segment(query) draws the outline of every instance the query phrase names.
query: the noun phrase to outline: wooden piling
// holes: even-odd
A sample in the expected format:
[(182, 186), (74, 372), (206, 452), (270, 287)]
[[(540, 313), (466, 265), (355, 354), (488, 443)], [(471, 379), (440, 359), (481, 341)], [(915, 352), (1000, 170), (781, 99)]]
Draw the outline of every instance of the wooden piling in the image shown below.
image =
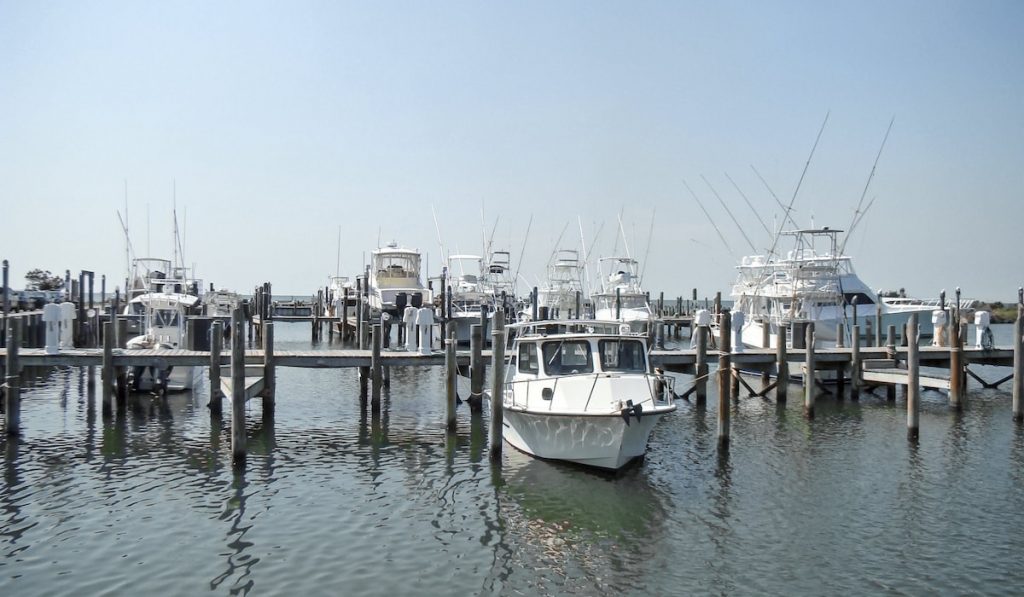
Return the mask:
[(789, 382), (789, 367), (787, 357), (787, 328), (779, 324), (776, 333), (777, 352), (776, 357), (777, 378), (776, 385), (776, 398), (777, 402), (786, 402)]
[(876, 301), (875, 328), (875, 337), (874, 346), (881, 346), (882, 322), (882, 301), (880, 299)]
[(456, 323), (453, 321), (448, 321), (447, 326), (447, 340), (445, 344), (446, 354), (445, 364), (446, 378), (446, 397), (447, 429), (450, 431), (455, 431), (457, 418), (456, 414), (457, 398), (457, 369), (456, 350), (457, 340)]
[(382, 325), (375, 322), (372, 326), (371, 374), (371, 407), (374, 412), (379, 412), (382, 390), (382, 372), (381, 353), (383, 342)]
[(730, 440), (731, 379), (732, 375), (731, 356), (731, 320), (727, 309), (722, 314), (719, 326), (720, 332), (720, 348), (718, 368), (718, 400), (717, 411), (718, 433), (718, 444), (720, 448), (727, 448)]
[(804, 379), (804, 414), (809, 417), (814, 417), (815, 398), (816, 396), (815, 377), (816, 364), (815, 361), (815, 339), (814, 322), (808, 322), (806, 328), (806, 337)]
[(707, 380), (709, 372), (709, 367), (707, 359), (707, 351), (709, 328), (706, 326), (698, 326), (696, 340), (695, 375), (695, 403), (702, 406), (706, 404), (707, 392)]
[(907, 350), (907, 415), (908, 439), (915, 440), (919, 437), (920, 404), (919, 349), (917, 340), (918, 324), (918, 313), (911, 313), (907, 327), (907, 337), (908, 341)]
[(950, 354), (949, 358), (950, 366), (949, 373), (950, 377), (949, 402), (950, 406), (956, 410), (962, 410), (963, 406), (963, 385), (962, 346), (959, 325), (955, 322), (949, 326), (950, 336)]
[(245, 388), (245, 336), (240, 332), (243, 328), (244, 321), (242, 312), (239, 308), (234, 310), (232, 317), (231, 369), (232, 385), (232, 420), (231, 424), (232, 450), (233, 460), (236, 465), (244, 464), (247, 450), (245, 424), (246, 401)]
[(114, 369), (113, 362), (114, 332), (114, 326), (113, 322), (105, 322), (103, 330), (103, 347), (101, 380), (102, 388), (102, 407), (104, 416), (113, 413), (113, 399)]
[(264, 386), (262, 397), (263, 414), (264, 418), (272, 417), (275, 409), (276, 389), (276, 373), (274, 341), (274, 325), (271, 320), (263, 325), (264, 333), (263, 343), (264, 345)]
[(851, 363), (850, 367), (851, 377), (851, 399), (858, 400), (862, 383), (862, 370), (860, 351), (860, 329), (859, 325), (854, 325), (852, 329), (851, 344)]
[(475, 324), (471, 326), (470, 347), (471, 360), (470, 367), (470, 377), (471, 393), (468, 400), (470, 407), (472, 413), (482, 412), (483, 375), (484, 371), (482, 356), (483, 335), (484, 331), (480, 325)]
[(341, 335), (341, 341), (344, 342), (348, 340), (350, 333), (348, 328), (347, 309), (349, 298), (349, 288), (346, 286), (343, 290), (343, 300), (339, 316), (340, 317)]
[(1013, 367), (1012, 390), (1012, 408), (1013, 420), (1018, 423), (1024, 422), (1024, 390), (1024, 349), (1021, 344), (1024, 340), (1024, 305), (1018, 304), (1018, 312), (1014, 327), (1013, 340)]
[[(115, 367), (116, 385), (116, 407), (119, 412), (124, 410), (127, 404), (128, 392), (128, 368), (124, 366)], [(116, 340), (117, 347), (122, 349), (126, 348), (128, 337), (128, 320), (124, 318), (118, 318), (115, 310), (114, 317), (115, 317), (117, 333)]]
[(5, 430), (8, 436), (20, 435), (20, 371), (19, 352), (21, 336), (19, 318), (6, 317), (7, 328), (6, 339), (5, 379), (6, 389), (4, 395)]
[(500, 459), (503, 440), (503, 406), (504, 374), (504, 352), (505, 346), (504, 313), (497, 310), (492, 321), (492, 381), (491, 404), (490, 439), (489, 453), (492, 460)]
[(210, 380), (210, 400), (208, 406), (211, 412), (220, 415), (222, 412), (222, 406), (223, 392), (221, 388), (221, 357), (223, 338), (222, 322), (217, 320), (212, 323), (211, 342), (211, 354), (209, 378)]
[[(761, 322), (761, 332), (762, 330), (761, 344), (762, 348), (766, 349), (770, 348), (770, 324), (767, 319)], [(763, 392), (770, 386), (770, 373), (768, 367), (766, 367), (762, 370), (761, 377), (761, 391)]]
[[(889, 359), (896, 360), (895, 331), (895, 325), (889, 325), (887, 329), (886, 338), (886, 351)], [(888, 401), (894, 401), (896, 398), (896, 384), (886, 384), (886, 395)]]

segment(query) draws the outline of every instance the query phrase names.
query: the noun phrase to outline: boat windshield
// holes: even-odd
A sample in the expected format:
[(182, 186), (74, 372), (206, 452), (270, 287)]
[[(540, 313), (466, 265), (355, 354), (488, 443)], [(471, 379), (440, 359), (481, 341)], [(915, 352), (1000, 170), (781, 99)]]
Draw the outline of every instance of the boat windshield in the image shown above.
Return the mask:
[[(647, 305), (646, 297), (642, 295), (620, 295), (621, 309), (644, 309)], [(616, 306), (616, 297), (613, 295), (609, 296), (605, 295), (595, 297), (595, 301), (598, 309), (605, 309), (614, 310)]]
[(546, 375), (562, 375), (588, 373), (593, 373), (593, 363), (590, 344), (587, 340), (565, 340), (544, 343), (542, 348)]
[(384, 277), (397, 278), (405, 278), (418, 276), (419, 270), (419, 256), (412, 254), (382, 254), (376, 256), (375, 263), (378, 278)]
[(176, 310), (166, 309), (157, 309), (153, 311), (152, 320), (152, 325), (155, 327), (176, 327), (178, 324), (178, 313)]
[(602, 370), (608, 372), (612, 371), (621, 372), (646, 372), (644, 344), (638, 340), (616, 339), (599, 340), (599, 346)]

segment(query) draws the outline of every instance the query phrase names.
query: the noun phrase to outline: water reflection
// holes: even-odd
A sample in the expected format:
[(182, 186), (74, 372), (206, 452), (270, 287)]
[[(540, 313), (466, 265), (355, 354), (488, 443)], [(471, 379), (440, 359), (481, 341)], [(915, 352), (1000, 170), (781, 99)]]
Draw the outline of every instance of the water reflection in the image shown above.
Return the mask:
[(247, 594), (254, 586), (255, 582), (251, 576), (253, 567), (260, 562), (260, 558), (249, 555), (245, 551), (253, 547), (253, 543), (246, 540), (245, 536), (254, 525), (246, 518), (247, 484), (244, 472), (236, 471), (231, 482), (229, 495), (222, 504), (222, 512), (218, 519), (230, 523), (226, 536), (229, 552), (225, 553), (225, 571), (210, 581), (210, 589), (216, 589), (226, 582), (232, 582), (228, 589), (232, 595)]

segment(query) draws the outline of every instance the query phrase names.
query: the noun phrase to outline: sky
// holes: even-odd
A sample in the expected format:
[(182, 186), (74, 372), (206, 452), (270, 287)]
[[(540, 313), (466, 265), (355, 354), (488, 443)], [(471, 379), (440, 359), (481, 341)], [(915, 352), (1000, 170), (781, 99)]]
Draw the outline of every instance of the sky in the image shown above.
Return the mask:
[(845, 247), (868, 286), (932, 298), (959, 285), (966, 297), (1011, 301), (1024, 280), (1019, 238), (1024, 216), (1024, 3), (1018, 1), (540, 2), (0, 2), (0, 257), (11, 261), (11, 286), (20, 288), (30, 268), (105, 273), (110, 289), (126, 276), (125, 218), (134, 255), (172, 257), (175, 206), (186, 260), (206, 282), (243, 292), (270, 280), (276, 293), (311, 294), (334, 274), (356, 275), (370, 249), (391, 241), (426, 252), (431, 275), (437, 275), (444, 253), (480, 253), (485, 239), (510, 252), (523, 288), (540, 283), (555, 248), (585, 248), (593, 259), (625, 251), (641, 261), (644, 288), (667, 297), (728, 295), (740, 256), (765, 251), (784, 211), (771, 195), (790, 205), (798, 225), (848, 229), (859, 205), (870, 205)]

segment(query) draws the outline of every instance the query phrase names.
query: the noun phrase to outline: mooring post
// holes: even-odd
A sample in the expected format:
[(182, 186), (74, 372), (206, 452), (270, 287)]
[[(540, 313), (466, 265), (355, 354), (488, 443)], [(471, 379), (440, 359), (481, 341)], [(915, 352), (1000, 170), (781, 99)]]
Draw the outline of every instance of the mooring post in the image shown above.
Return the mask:
[(208, 406), (212, 413), (221, 414), (223, 394), (221, 387), (221, 356), (223, 340), (223, 323), (218, 320), (213, 322), (211, 336), (211, 350), (210, 371), (209, 375), (210, 381), (210, 400)]
[(836, 331), (836, 340), (835, 344), (836, 348), (845, 348), (845, 331), (843, 323), (838, 323)]
[(447, 340), (445, 343), (446, 359), (445, 357), (446, 373), (446, 399), (447, 427), (450, 432), (456, 430), (457, 382), (457, 371), (456, 348), (457, 343), (456, 324), (453, 320), (449, 320), (446, 325), (447, 329)]
[(950, 406), (957, 410), (963, 409), (963, 385), (962, 378), (963, 374), (962, 361), (962, 347), (958, 322), (954, 320), (953, 324), (949, 326), (950, 330), (950, 368), (949, 372), (950, 378), (949, 401)]
[[(4, 407), (6, 433), (10, 436), (20, 435), (20, 364), (19, 359), (20, 337), (20, 322), (18, 318), (12, 318), (8, 317), (6, 321), (7, 325), (6, 340), (5, 381), (6, 385)], [(5, 274), (7, 264), (5, 260)]]
[(470, 406), (471, 412), (478, 413), (482, 411), (483, 375), (484, 371), (482, 359), (482, 350), (484, 330), (481, 325), (475, 324), (471, 326), (470, 346), (471, 360), (470, 369), (471, 393), (468, 400)]
[(919, 350), (917, 339), (918, 331), (918, 313), (911, 313), (907, 327), (907, 372), (907, 415), (908, 439), (915, 440), (919, 437), (920, 401)]
[(532, 291), (531, 312), (532, 317), (531, 321), (537, 321), (538, 317), (538, 308), (539, 292), (538, 287), (534, 286)]
[(852, 329), (851, 344), (852, 342), (851, 353), (851, 399), (858, 400), (862, 383), (862, 369), (860, 351), (860, 329), (859, 325), (854, 325)]
[(244, 464), (247, 450), (245, 424), (246, 401), (245, 390), (245, 335), (239, 332), (243, 329), (244, 320), (241, 308), (236, 308), (233, 313), (232, 320), (231, 370), (232, 386), (232, 451), (233, 459), (236, 465)]
[[(128, 368), (125, 366), (115, 367), (116, 383), (116, 405), (119, 412), (123, 411), (127, 405), (128, 391)], [(128, 320), (117, 316), (116, 311), (114, 315), (117, 327), (116, 346), (122, 349), (126, 348), (128, 337)]]
[(777, 328), (776, 335), (777, 350), (776, 355), (777, 380), (776, 385), (776, 400), (779, 402), (786, 402), (789, 382), (789, 366), (787, 358), (787, 328), (780, 324)]
[(732, 375), (731, 358), (731, 318), (726, 308), (720, 318), (720, 347), (718, 367), (718, 399), (717, 412), (718, 434), (718, 444), (720, 448), (728, 448), (730, 436), (731, 382)]
[(371, 364), (370, 368), (371, 380), (371, 407), (374, 412), (380, 411), (380, 405), (382, 389), (382, 376), (381, 353), (383, 341), (382, 335), (383, 329), (380, 323), (372, 323), (371, 354)]
[(709, 372), (709, 367), (707, 359), (707, 349), (709, 329), (707, 326), (698, 326), (696, 340), (695, 375), (695, 403), (702, 406), (706, 404), (707, 392), (707, 379)]
[(1024, 400), (1024, 349), (1021, 344), (1024, 340), (1024, 305), (1018, 303), (1018, 310), (1013, 332), (1013, 365), (1012, 398), (1013, 420), (1019, 423), (1024, 422), (1024, 412), (1022, 404)]
[(114, 336), (114, 326), (113, 322), (105, 322), (103, 329), (103, 342), (102, 365), (101, 381), (102, 385), (102, 407), (104, 416), (113, 413), (113, 395), (114, 373), (113, 358)]
[(263, 341), (264, 347), (264, 387), (262, 400), (263, 414), (264, 418), (272, 417), (275, 409), (276, 389), (276, 371), (274, 343), (274, 324), (271, 320), (263, 325), (264, 335)]
[(492, 460), (500, 460), (503, 438), (503, 401), (504, 379), (504, 350), (505, 346), (504, 313), (496, 310), (492, 323), (492, 381), (491, 404), (490, 439), (489, 453)]
[[(770, 323), (766, 319), (761, 321), (761, 332), (762, 330), (761, 345), (763, 349), (770, 349)], [(770, 384), (770, 377), (769, 366), (766, 365), (761, 374), (761, 389), (763, 393)]]
[(348, 321), (347, 316), (349, 297), (349, 289), (346, 285), (343, 290), (343, 302), (342, 302), (339, 315), (341, 328), (341, 341), (343, 342), (347, 341), (350, 334), (348, 327)]
[(879, 299), (876, 303), (875, 332), (875, 339), (874, 346), (882, 346), (881, 338), (882, 330), (882, 301)]
[[(888, 359), (896, 361), (897, 357), (895, 342), (895, 325), (889, 325), (887, 329), (886, 340), (886, 351)], [(886, 385), (886, 392), (887, 400), (892, 401), (896, 400), (896, 385), (891, 383)]]
[(815, 376), (816, 367), (815, 358), (815, 338), (814, 321), (809, 321), (806, 326), (805, 346), (804, 391), (804, 414), (809, 417), (814, 417), (815, 395), (816, 397)]

